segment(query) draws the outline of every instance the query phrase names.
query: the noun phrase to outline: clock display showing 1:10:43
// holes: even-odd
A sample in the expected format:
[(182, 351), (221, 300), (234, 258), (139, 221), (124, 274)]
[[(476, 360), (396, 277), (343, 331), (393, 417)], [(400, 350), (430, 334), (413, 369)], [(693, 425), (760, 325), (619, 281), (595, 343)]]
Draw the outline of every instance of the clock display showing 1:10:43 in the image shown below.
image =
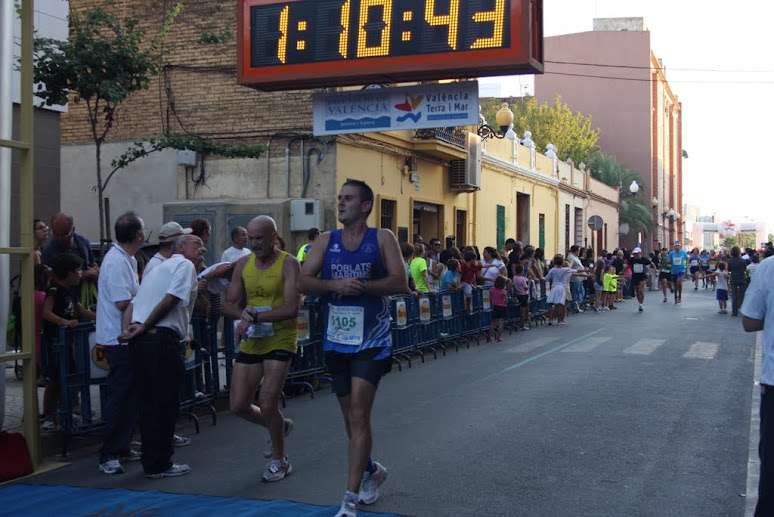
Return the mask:
[(254, 68), (263, 67), (350, 60), (377, 57), (405, 56), (506, 48), (510, 46), (510, 24), (511, 0), (302, 0), (302, 1), (250, 6), (250, 66)]

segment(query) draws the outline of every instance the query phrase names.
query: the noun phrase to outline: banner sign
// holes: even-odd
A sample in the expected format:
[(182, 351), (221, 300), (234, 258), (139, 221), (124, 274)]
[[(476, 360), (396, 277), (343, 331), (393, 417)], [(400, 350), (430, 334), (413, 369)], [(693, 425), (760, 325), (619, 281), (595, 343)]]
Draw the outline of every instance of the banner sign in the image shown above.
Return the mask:
[(466, 81), (443, 84), (431, 84), (390, 88), (381, 88), (329, 93), (318, 93), (313, 95), (313, 123), (315, 136), (355, 133), (463, 126), (479, 124), (478, 81)]

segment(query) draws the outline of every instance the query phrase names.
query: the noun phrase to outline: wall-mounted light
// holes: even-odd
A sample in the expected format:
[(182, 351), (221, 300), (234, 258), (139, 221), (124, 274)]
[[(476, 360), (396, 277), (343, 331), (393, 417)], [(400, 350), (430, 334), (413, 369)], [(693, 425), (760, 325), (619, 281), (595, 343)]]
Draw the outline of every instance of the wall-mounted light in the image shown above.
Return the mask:
[(657, 208), (659, 203), (659, 202), (658, 198), (654, 197), (653, 197), (651, 201), (651, 204), (653, 208)]
[(501, 139), (507, 136), (512, 139), (516, 139), (516, 135), (511, 129), (514, 118), (514, 114), (509, 108), (507, 103), (502, 103), (501, 107), (496, 114), (496, 123), (500, 130), (496, 130), (490, 126), (482, 119), (482, 123), (478, 129), (477, 134), (484, 140), (491, 138), (496, 138)]
[(637, 181), (632, 181), (631, 185), (628, 187), (629, 192), (625, 192), (621, 190), (620, 194), (622, 198), (625, 197), (633, 197), (637, 195), (640, 190), (640, 186), (635, 182)]

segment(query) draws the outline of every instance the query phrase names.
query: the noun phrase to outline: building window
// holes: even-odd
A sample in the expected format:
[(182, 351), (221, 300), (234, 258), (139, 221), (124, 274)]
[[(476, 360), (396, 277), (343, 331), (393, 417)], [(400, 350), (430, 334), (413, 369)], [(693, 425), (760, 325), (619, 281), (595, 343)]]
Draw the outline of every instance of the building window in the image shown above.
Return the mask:
[(505, 206), (497, 205), (496, 208), (496, 245), (498, 250), (503, 249), (505, 240)]
[(456, 210), (456, 227), (457, 247), (461, 249), (466, 245), (466, 228), (467, 224), (466, 222), (467, 216), (466, 211), (462, 210)]
[(545, 250), (545, 214), (540, 213), (539, 216), (539, 245), (537, 246), (544, 250)]
[(565, 233), (564, 237), (565, 243), (565, 253), (569, 251), (570, 245), (570, 232), (571, 228), (570, 211), (570, 205), (566, 203), (565, 208)]
[(380, 221), (380, 227), (383, 228), (389, 229), (394, 232), (396, 231), (395, 223), (396, 201), (383, 199), (381, 200)]
[(574, 244), (581, 245), (582, 242), (585, 246), (583, 235), (583, 229), (584, 231), (583, 222), (584, 217), (583, 213), (583, 209), (579, 208), (575, 208), (575, 222), (574, 220), (575, 228), (575, 240)]

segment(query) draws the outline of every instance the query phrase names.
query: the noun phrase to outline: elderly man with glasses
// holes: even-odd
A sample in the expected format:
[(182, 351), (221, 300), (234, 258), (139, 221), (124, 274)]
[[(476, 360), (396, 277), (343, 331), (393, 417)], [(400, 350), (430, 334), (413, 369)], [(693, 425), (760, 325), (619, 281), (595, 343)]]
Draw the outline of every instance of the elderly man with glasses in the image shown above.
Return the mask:
[(83, 272), (82, 279), (96, 282), (98, 278), (99, 268), (94, 258), (88, 239), (75, 232), (75, 228), (72, 216), (65, 213), (58, 213), (52, 218), (50, 227), (52, 235), (51, 240), (43, 248), (41, 254), (42, 263), (49, 266), (53, 257), (61, 253), (71, 253), (83, 259)]

